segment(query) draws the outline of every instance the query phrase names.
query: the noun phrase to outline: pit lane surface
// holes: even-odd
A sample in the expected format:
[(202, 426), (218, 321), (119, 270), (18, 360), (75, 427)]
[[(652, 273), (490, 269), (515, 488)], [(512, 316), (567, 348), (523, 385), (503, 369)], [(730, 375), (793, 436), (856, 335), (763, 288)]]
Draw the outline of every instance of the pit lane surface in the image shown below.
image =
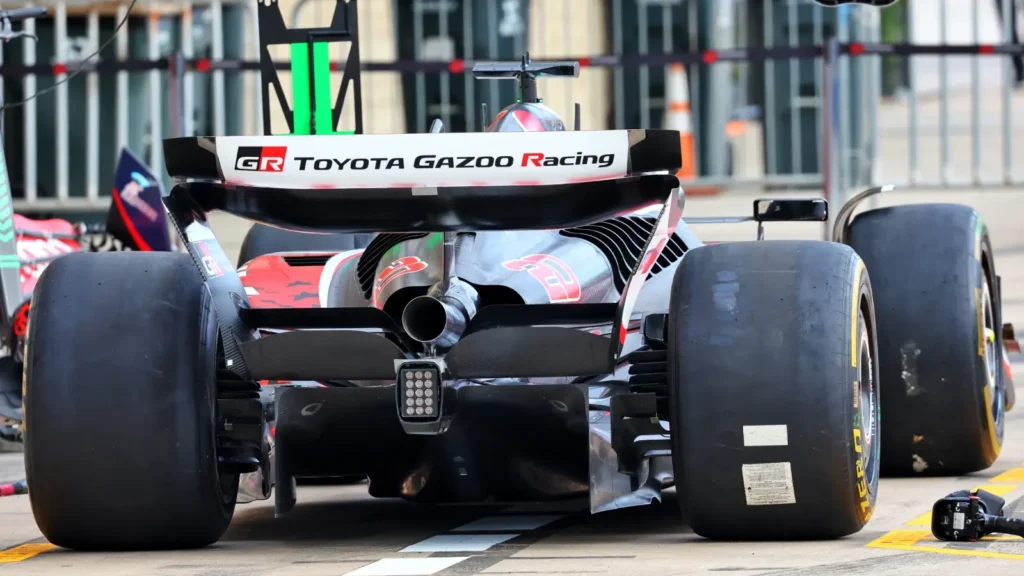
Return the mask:
[[(1001, 538), (968, 545), (939, 544), (928, 535), (927, 514), (934, 500), (954, 490), (982, 486), (1007, 497), (1009, 513), (1024, 517), (1024, 404), (1008, 416), (1003, 453), (991, 469), (968, 477), (928, 479), (882, 479), (875, 516), (862, 532), (839, 541), (764, 543), (709, 542), (693, 535), (680, 520), (673, 492), (663, 504), (588, 516), (580, 503), (552, 506), (421, 507), (391, 500), (372, 500), (365, 494), (365, 485), (299, 487), (299, 505), (291, 515), (275, 520), (269, 501), (239, 506), (229, 532), (218, 545), (198, 551), (115, 554), (81, 553), (55, 549), (45, 543), (33, 521), (27, 496), (0, 497), (0, 573), (18, 574), (222, 576), (240, 574), (368, 576), (397, 574), (597, 574), (650, 576), (684, 574), (790, 575), (797, 576), (823, 574), (929, 575), (982, 570), (988, 575), (1018, 575), (1024, 572), (1024, 539)], [(989, 227), (1004, 288), (1004, 318), (1024, 329), (1024, 193), (994, 191), (985, 193), (906, 193), (879, 201), (879, 205), (940, 201), (965, 202), (977, 208)], [(712, 199), (688, 199), (685, 213), (690, 216), (749, 214), (753, 196), (738, 194)], [(696, 228), (705, 240), (754, 239), (754, 229), (748, 225), (707, 225)], [(766, 238), (820, 238), (821, 228), (815, 224), (766, 225)], [(242, 238), (238, 221), (224, 218), (213, 221), (233, 259)], [(0, 454), (0, 483), (24, 477), (20, 454)], [(1018, 384), (1024, 387), (1024, 358), (1014, 357)], [(95, 498), (117, 498), (116, 494), (97, 493)]]

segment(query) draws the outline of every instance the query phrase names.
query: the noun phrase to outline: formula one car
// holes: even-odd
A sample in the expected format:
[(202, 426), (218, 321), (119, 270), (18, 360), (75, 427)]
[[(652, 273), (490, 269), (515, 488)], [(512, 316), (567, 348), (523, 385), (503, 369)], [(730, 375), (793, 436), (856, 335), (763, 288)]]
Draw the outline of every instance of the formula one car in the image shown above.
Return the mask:
[(22, 391), (23, 355), (32, 295), (43, 272), (54, 260), (67, 254), (85, 251), (101, 252), (123, 250), (164, 251), (173, 250), (163, 204), (160, 182), (143, 163), (127, 150), (123, 150), (116, 169), (115, 184), (105, 226), (92, 227), (59, 219), (33, 219), (14, 213), (3, 159), (0, 157), (4, 189), (0, 194), (0, 337), (0, 437), (10, 441), (21, 441), (22, 415)]
[[(522, 96), (481, 133), (381, 135), (336, 135), (329, 121), (308, 135), (166, 139), (165, 163), (176, 184), (163, 202), (189, 253), (69, 254), (50, 265), (35, 290), (26, 355), (26, 462), (33, 516), (49, 542), (75, 549), (145, 549), (205, 546), (222, 537), (238, 501), (275, 496), (276, 514), (287, 514), (296, 503), (296, 478), (368, 475), (370, 495), (425, 502), (543, 501), (587, 496), (593, 513), (650, 503), (674, 485), (683, 516), (697, 534), (711, 538), (836, 538), (859, 531), (872, 516), (881, 472), (960, 474), (989, 467), (1001, 450), (1003, 417), (1015, 399), (1008, 369), (1000, 366), (1014, 335), (1000, 324), (1000, 285), (986, 229), (975, 211), (960, 205), (914, 205), (866, 211), (852, 218), (858, 201), (883, 189), (867, 190), (838, 211), (831, 241), (763, 240), (764, 222), (827, 220), (824, 200), (757, 199), (751, 217), (683, 219), (680, 133), (663, 130), (570, 130), (535, 97), (536, 76), (576, 76), (576, 62), (519, 62), (477, 63), (477, 77), (518, 79)], [(255, 307), (261, 282), (235, 270), (209, 227), (206, 215), (215, 209), (293, 231), (375, 235), (366, 248), (285, 263), (317, 269), (302, 281), (315, 285), (317, 306)], [(304, 46), (328, 32), (355, 42), (354, 2), (338, 2), (330, 28), (285, 30), (275, 4), (259, 4), (260, 42)], [(710, 221), (757, 221), (758, 241), (703, 244), (689, 225)], [(312, 113), (298, 109), (289, 128), (308, 126)], [(264, 68), (264, 89), (278, 81), (271, 65)], [(313, 385), (261, 386), (259, 381), (297, 381)], [(111, 498), (95, 498), (93, 487), (102, 485)], [(880, 429), (880, 410), (896, 416)]]

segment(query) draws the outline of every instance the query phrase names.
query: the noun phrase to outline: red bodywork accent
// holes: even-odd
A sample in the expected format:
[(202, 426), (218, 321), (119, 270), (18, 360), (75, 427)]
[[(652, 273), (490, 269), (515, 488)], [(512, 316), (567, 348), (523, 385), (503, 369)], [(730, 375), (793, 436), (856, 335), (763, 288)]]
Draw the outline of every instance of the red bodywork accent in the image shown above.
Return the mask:
[(496, 116), (492, 122), (487, 128), (490, 129), (494, 128), (502, 119), (507, 114), (507, 110), (501, 110)]
[[(268, 254), (256, 258), (247, 263), (239, 270), (242, 283), (246, 287), (250, 304), (254, 308), (319, 308), (319, 284), (323, 269), (323, 265), (297, 266), (290, 265), (282, 254)], [(315, 256), (332, 257), (334, 253), (310, 253), (301, 255), (288, 253), (288, 257), (300, 256), (305, 257)]]
[[(83, 250), (84, 248), (79, 241), (71, 239), (49, 239), (32, 237), (18, 234), (16, 238), (18, 257), (23, 262), (43, 258), (49, 258)], [(31, 231), (39, 233), (55, 233), (65, 235), (73, 235), (78, 233), (71, 223), (61, 219), (35, 220), (14, 213), (14, 225), (17, 230)], [(33, 265), (23, 266), (20, 274), (22, 293), (27, 296), (32, 292), (41, 274), (52, 260)]]
[(577, 277), (573, 271), (565, 262), (552, 256), (544, 254), (535, 254), (516, 259), (509, 260), (502, 263), (504, 268), (515, 271), (526, 271), (542, 286), (548, 295), (550, 303), (569, 303), (578, 302), (582, 295), (581, 287)]
[[(318, 252), (302, 254), (270, 254), (257, 257), (242, 266), (239, 270), (240, 279), (246, 288), (250, 305), (254, 308), (315, 308), (320, 306), (319, 285), (324, 269), (324, 265), (313, 265), (295, 266), (288, 263), (285, 257), (311, 257), (322, 256), (325, 260), (336, 255), (330, 252)], [(258, 383), (262, 386), (290, 383), (289, 381), (262, 380)], [(340, 262), (336, 270), (349, 261), (359, 257), (361, 251), (351, 255)]]
[(381, 271), (374, 284), (372, 292), (372, 305), (378, 308), (382, 307), (379, 299), (381, 293), (386, 286), (399, 277), (424, 270), (429, 266), (417, 256), (409, 256), (400, 258), (392, 263)]
[(522, 109), (515, 109), (511, 112), (520, 125), (528, 132), (544, 132), (546, 129), (542, 122), (532, 114), (526, 110)]

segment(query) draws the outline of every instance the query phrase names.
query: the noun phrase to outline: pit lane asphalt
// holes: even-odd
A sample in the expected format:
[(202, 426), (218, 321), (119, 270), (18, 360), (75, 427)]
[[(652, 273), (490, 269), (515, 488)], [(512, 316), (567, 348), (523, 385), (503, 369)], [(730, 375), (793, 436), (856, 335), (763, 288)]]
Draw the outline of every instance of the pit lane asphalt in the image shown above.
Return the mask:
[[(747, 543), (710, 542), (693, 535), (681, 521), (672, 491), (662, 504), (589, 516), (578, 502), (562, 506), (514, 506), (421, 507), (398, 501), (369, 499), (364, 485), (335, 487), (299, 487), (299, 505), (290, 516), (274, 520), (270, 501), (239, 506), (230, 530), (219, 544), (197, 551), (115, 554), (81, 553), (52, 548), (43, 540), (32, 518), (28, 496), (0, 497), (0, 574), (25, 574), (223, 576), (235, 574), (365, 576), (393, 574), (554, 574), (665, 575), (700, 574), (775, 575), (860, 574), (913, 576), (983, 571), (988, 575), (1018, 575), (1024, 572), (1024, 539), (1001, 539), (967, 545), (942, 545), (928, 536), (927, 515), (934, 500), (954, 490), (980, 486), (1005, 494), (1012, 514), (1024, 517), (1024, 403), (1008, 416), (1004, 448), (998, 461), (988, 471), (960, 478), (882, 479), (876, 513), (862, 532), (838, 541)], [(964, 202), (978, 208), (989, 227), (1004, 288), (1004, 317), (1024, 329), (1024, 193), (994, 191), (983, 193), (904, 193), (879, 201), (879, 205), (913, 202)], [(692, 216), (749, 214), (753, 195), (733, 194), (726, 197), (688, 199), (685, 214)], [(741, 240), (755, 237), (751, 225), (707, 225), (696, 228), (706, 240)], [(815, 223), (766, 225), (766, 238), (820, 238), (821, 227)], [(213, 224), (234, 259), (245, 227), (233, 218), (219, 217)], [(0, 455), (0, 482), (23, 478), (22, 458), (18, 453)], [(1018, 384), (1024, 387), (1024, 358), (1014, 357)], [(116, 494), (96, 493), (95, 498), (116, 498)]]

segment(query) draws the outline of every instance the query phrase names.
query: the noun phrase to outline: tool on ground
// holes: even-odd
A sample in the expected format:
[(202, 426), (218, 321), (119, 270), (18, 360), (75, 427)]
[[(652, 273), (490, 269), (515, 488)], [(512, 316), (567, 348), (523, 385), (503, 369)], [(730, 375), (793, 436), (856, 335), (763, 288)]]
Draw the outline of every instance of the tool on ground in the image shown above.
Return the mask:
[(932, 514), (932, 533), (938, 539), (944, 541), (975, 542), (994, 532), (1024, 537), (1024, 518), (1005, 518), (1003, 508), (1006, 500), (996, 495), (982, 490), (971, 491), (961, 490), (950, 494), (934, 504)]

